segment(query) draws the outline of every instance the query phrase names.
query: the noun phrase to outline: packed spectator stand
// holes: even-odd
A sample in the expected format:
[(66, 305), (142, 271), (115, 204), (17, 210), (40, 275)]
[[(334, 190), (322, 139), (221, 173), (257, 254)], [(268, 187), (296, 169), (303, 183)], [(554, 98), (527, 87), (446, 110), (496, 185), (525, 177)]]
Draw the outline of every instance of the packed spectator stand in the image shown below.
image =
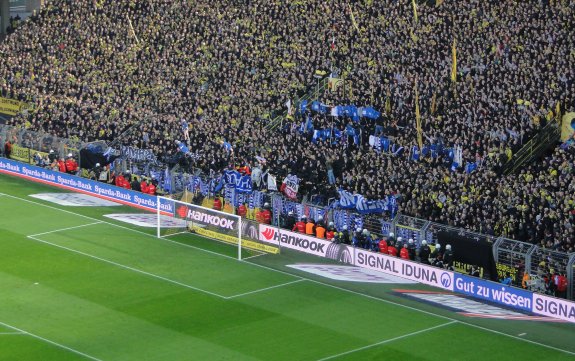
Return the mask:
[[(205, 1), (54, 1), (19, 27), (1, 44), (0, 96), (33, 103), (36, 110), (16, 115), (10, 123), (57, 136), (86, 141), (120, 139), (126, 145), (151, 149), (163, 161), (174, 162), (179, 150), (176, 141), (188, 143), (184, 166), (192, 166), (206, 174), (220, 173), (230, 164), (258, 166), (281, 178), (294, 173), (301, 179), (299, 195), (323, 194), (325, 199), (336, 196), (339, 187), (375, 200), (394, 195), (401, 213), (486, 234), (511, 238), (559, 251), (573, 252), (575, 218), (574, 145), (567, 144), (513, 175), (505, 176), (499, 172), (505, 161), (546, 124), (557, 119), (557, 103), (562, 113), (574, 110), (574, 4), (563, 1), (540, 1), (524, 4), (496, 1), (434, 1), (428, 2), (336, 1), (232, 1), (224, 7)], [(297, 107), (277, 130), (266, 129), (275, 112), (285, 111), (287, 102), (317, 86), (317, 74), (329, 74), (340, 80), (339, 85), (322, 93), (318, 101), (330, 107), (349, 104), (376, 109), (380, 114), (377, 119), (336, 116)], [(446, 152), (414, 160), (412, 150), (417, 145), (416, 106), (419, 110), (424, 144), (462, 149), (462, 164), (452, 169), (453, 161)], [(349, 125), (359, 137), (342, 136), (340, 141), (313, 139), (314, 131), (306, 128), (310, 122), (313, 129), (345, 130)], [(404, 152), (377, 150), (369, 144), (369, 135), (383, 135)], [(475, 164), (478, 168), (468, 173), (465, 164)], [(457, 61), (455, 80), (451, 74), (455, 57)], [(137, 131), (124, 134), (134, 125)]]

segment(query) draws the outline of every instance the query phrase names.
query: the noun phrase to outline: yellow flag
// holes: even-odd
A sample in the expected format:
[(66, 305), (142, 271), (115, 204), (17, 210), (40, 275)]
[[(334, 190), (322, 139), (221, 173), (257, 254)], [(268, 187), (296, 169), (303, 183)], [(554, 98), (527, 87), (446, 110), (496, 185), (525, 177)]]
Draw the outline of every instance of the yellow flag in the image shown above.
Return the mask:
[(417, 80), (414, 87), (415, 93), (415, 107), (416, 121), (417, 139), (420, 150), (422, 149), (422, 136), (421, 119), (419, 105), (419, 97), (417, 85)]
[(348, 4), (348, 6), (350, 13), (351, 18), (353, 26), (355, 27), (357, 31), (361, 33), (361, 32), (357, 24), (353, 11), (351, 7), (352, 6)]
[(417, 5), (415, 1), (416, 0), (412, 0), (413, 12), (414, 20), (416, 24), (418, 21)]
[(385, 105), (385, 111), (387, 115), (390, 115), (391, 113), (391, 93), (389, 89), (387, 91)]
[(452, 61), (451, 78), (452, 82), (456, 82), (457, 74), (457, 60), (456, 41), (454, 37), (452, 48)]
[(561, 114), (560, 103), (561, 102), (557, 101), (555, 113), (555, 116), (558, 123), (561, 124)]
[(436, 104), (437, 92), (438, 91), (434, 91), (433, 94), (431, 104), (430, 111), (431, 115), (435, 115), (434, 114), (437, 108)]

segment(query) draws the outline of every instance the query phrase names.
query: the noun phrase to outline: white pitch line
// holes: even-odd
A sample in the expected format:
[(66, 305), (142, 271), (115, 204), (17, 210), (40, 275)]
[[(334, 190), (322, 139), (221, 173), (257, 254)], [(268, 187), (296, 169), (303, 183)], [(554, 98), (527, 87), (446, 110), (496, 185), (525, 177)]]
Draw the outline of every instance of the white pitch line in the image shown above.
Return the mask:
[(19, 332), (22, 334), (28, 335), (35, 338), (63, 349), (64, 349), (89, 359), (96, 361), (102, 361), (102, 360), (82, 352), (72, 348), (56, 342), (40, 336), (24, 330), (10, 325), (6, 323), (0, 321), (0, 325), (2, 325), (9, 328)]
[(158, 275), (145, 271), (122, 264), (103, 258), (67, 247), (42, 240), (33, 236), (28, 236), (28, 238), (49, 245), (75, 253), (91, 258), (122, 268), (149, 276), (155, 278), (174, 284), (187, 288), (208, 294), (219, 298), (226, 299), (226, 296), (219, 295), (219, 294), (196, 287), (177, 281)]
[(329, 360), (364, 350), (395, 341), (417, 335), (422, 333), (427, 332), (443, 327), (459, 322), (455, 320), (450, 322), (449, 322), (417, 331), (399, 336), (372, 344), (344, 352), (334, 355), (319, 359), (318, 361), (324, 361)]
[[(127, 230), (153, 238), (159, 240), (176, 245), (182, 247), (186, 247), (198, 250), (218, 256), (234, 260), (238, 258), (226, 255), (184, 243), (175, 241), (165, 238), (157, 238), (156, 235), (140, 231), (136, 229), (124, 226), (114, 223), (87, 216), (77, 213), (70, 211), (34, 201), (19, 197), (7, 194), (0, 193), (0, 195), (4, 195), (4, 196), (22, 201), (51, 209), (60, 211), (69, 214), (98, 222)], [(208, 238), (203, 236), (201, 237)], [(291, 275), (295, 277), (297, 276)]]
[(260, 254), (259, 254), (243, 258), (242, 259), (242, 260), (246, 260), (262, 256), (269, 254), (267, 253), (262, 253)]
[[(252, 263), (246, 260), (245, 264), (249, 264), (254, 266), (294, 277), (300, 278), (311, 282), (343, 291), (385, 303), (408, 309), (417, 312), (444, 319), (451, 321), (456, 321), (462, 324), (489, 332), (526, 342), (572, 355), (575, 355), (575, 352), (570, 351), (533, 341), (513, 335), (505, 333), (456, 319), (420, 309), (373, 296), (344, 288), (303, 276), (299, 276), (263, 265)], [(98, 219), (83, 215), (59, 208), (36, 202), (23, 198), (0, 193), (8, 197), (67, 213), (95, 221), (99, 221)], [(161, 240), (177, 244), (195, 249), (218, 256), (229, 259), (238, 260), (236, 258), (182, 243), (161, 238)], [(158, 238), (154, 235), (134, 229), (109, 222), (101, 221), (104, 223), (131, 231), (150, 237)]]
[(29, 237), (34, 237), (49, 234), (75, 229), (103, 223), (100, 221), (97, 222), (95, 222), (87, 224), (76, 226), (66, 228), (58, 229), (51, 231), (35, 234), (28, 236)]
[(306, 281), (303, 279), (298, 279), (296, 280), (276, 285), (260, 289), (239, 294), (233, 295), (234, 296), (229, 296), (225, 299), (232, 299), (252, 294), (258, 293), (264, 291), (273, 289), (277, 288), (296, 283), (303, 281)]

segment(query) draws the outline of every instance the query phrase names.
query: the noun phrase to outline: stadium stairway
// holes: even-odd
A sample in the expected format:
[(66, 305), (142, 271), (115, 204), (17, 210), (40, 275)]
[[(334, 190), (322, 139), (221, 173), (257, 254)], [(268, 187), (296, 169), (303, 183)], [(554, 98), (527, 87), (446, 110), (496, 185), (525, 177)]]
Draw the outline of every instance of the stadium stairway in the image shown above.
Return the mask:
[(560, 140), (561, 130), (560, 124), (552, 119), (546, 126), (523, 146), (520, 150), (516, 152), (508, 162), (503, 165), (502, 172), (505, 176), (511, 174), (520, 169), (524, 166), (538, 158), (548, 150), (556, 146)]
[[(312, 100), (316, 100), (324, 93), (328, 86), (328, 77), (324, 77), (315, 85), (306, 93), (300, 97), (296, 97), (293, 101), (292, 105), (294, 109), (298, 109), (301, 102), (305, 100), (309, 101)], [(266, 127), (267, 130), (274, 130), (281, 126), (283, 120), (287, 118), (288, 114), (288, 110), (284, 110), (280, 115), (270, 120)]]

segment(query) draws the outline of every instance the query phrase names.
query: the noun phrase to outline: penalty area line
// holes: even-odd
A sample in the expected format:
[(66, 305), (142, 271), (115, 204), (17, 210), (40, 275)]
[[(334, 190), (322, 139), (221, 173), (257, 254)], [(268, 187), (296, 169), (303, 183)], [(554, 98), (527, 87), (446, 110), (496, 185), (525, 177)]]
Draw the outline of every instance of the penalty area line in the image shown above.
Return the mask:
[(353, 353), (361, 351), (378, 346), (395, 341), (406, 338), (414, 336), (422, 333), (427, 332), (459, 322), (454, 320), (450, 322), (445, 323), (435, 326), (413, 332), (382, 341), (362, 347), (354, 349), (344, 352), (323, 358), (322, 358), (317, 361), (324, 361), (329, 360), (343, 356)]
[(305, 279), (298, 279), (296, 280), (276, 285), (247, 292), (226, 297), (226, 299), (232, 299), (240, 297), (257, 293), (285, 286), (303, 281), (305, 281)]
[[(399, 307), (412, 310), (412, 311), (448, 320), (453, 320), (465, 325), (510, 338), (511, 338), (568, 354), (575, 355), (575, 352), (548, 345), (489, 328), (480, 326), (463, 320), (456, 320), (453, 318), (396, 302), (382, 298), (340, 287), (329, 283), (298, 275), (249, 261), (244, 263), (264, 269), (283, 274), (304, 279), (314, 283), (349, 293)], [(0, 193), (6, 197), (22, 201), (87, 219), (97, 221), (98, 219), (60, 208), (37, 202), (24, 198), (7, 194)], [(237, 260), (237, 258), (198, 247), (164, 238), (159, 238), (160, 240), (181, 246), (199, 250), (206, 253), (233, 260)], [(102, 221), (103, 223), (133, 232), (158, 239), (155, 235), (117, 224), (112, 222)]]
[(28, 237), (36, 237), (38, 236), (50, 234), (65, 231), (75, 229), (86, 227), (99, 224), (100, 224), (104, 223), (100, 221), (96, 222), (95, 222), (87, 224), (76, 226), (59, 229), (54, 230), (31, 235), (27, 236)]
[(71, 248), (67, 247), (43, 240), (33, 236), (28, 236), (29, 239), (71, 252), (91, 258), (106, 263), (128, 270), (145, 275), (174, 284), (210, 295), (223, 299), (228, 298), (219, 294), (196, 287), (177, 281), (152, 273), (122, 264), (84, 252)]
[(32, 333), (27, 331), (10, 325), (6, 323), (0, 321), (0, 325), (4, 326), (18, 332), (13, 334), (18, 334), (27, 335), (37, 339), (58, 347), (84, 357), (85, 358), (96, 361), (102, 361), (102, 360), (90, 355), (65, 345), (56, 342), (43, 337)]

